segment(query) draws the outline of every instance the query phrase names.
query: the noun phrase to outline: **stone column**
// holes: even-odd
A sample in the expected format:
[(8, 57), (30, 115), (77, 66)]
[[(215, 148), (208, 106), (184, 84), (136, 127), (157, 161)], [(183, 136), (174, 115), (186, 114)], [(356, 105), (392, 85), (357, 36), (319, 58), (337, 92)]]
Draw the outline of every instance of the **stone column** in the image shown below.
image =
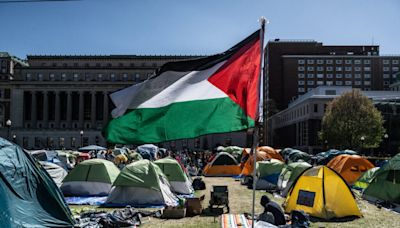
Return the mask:
[(97, 92), (93, 91), (91, 93), (91, 125), (94, 130), (96, 127), (96, 93)]
[(109, 116), (108, 109), (108, 92), (106, 91), (104, 92), (103, 93), (103, 104), (104, 102), (103, 111), (103, 127), (107, 124), (108, 120), (108, 114)]
[(79, 91), (79, 126), (82, 130), (84, 123), (84, 91)]
[(67, 127), (70, 128), (72, 127), (72, 93), (71, 91), (67, 91), (67, 117), (66, 115), (67, 123)]
[(54, 92), (55, 96), (55, 128), (59, 128), (60, 126), (60, 92), (58, 91), (56, 91)]
[(31, 92), (32, 96), (31, 113), (32, 128), (36, 128), (37, 122), (37, 106), (36, 91), (33, 91)]
[(43, 128), (47, 128), (48, 126), (48, 119), (49, 115), (48, 110), (48, 95), (49, 95), (48, 91), (43, 91)]

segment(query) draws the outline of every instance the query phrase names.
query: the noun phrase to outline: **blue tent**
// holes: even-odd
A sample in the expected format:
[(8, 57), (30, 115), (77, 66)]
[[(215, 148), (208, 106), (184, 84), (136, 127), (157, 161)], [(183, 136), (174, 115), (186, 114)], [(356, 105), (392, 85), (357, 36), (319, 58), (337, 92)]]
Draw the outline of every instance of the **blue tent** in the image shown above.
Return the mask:
[(159, 149), (158, 147), (152, 144), (143, 144), (145, 145), (138, 146), (136, 150), (142, 157), (144, 159), (152, 160), (156, 160)]
[(334, 149), (327, 150), (329, 151), (319, 153), (314, 157), (316, 157), (316, 161), (318, 165), (327, 165), (329, 162), (331, 160), (337, 156), (340, 155), (346, 154), (353, 155), (357, 155), (357, 152), (350, 150), (344, 150), (342, 151)]
[(20, 147), (0, 137), (0, 215), (1, 227), (74, 227), (74, 221), (71, 213), (65, 202), (61, 192), (51, 178), (39, 164), (36, 164), (34, 159)]

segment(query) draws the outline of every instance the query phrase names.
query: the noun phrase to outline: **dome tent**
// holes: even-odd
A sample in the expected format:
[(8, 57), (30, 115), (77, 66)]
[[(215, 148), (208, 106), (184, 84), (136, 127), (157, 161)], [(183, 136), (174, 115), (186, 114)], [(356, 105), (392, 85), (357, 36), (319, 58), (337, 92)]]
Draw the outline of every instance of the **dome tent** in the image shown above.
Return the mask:
[[(384, 165), (376, 171), (375, 176), (363, 193), (363, 198), (374, 202), (378, 200), (383, 201), (387, 201), (396, 204), (400, 204), (400, 153), (391, 159)], [(400, 205), (395, 205), (397, 206), (396, 211), (400, 211)]]
[(262, 190), (276, 188), (279, 176), (282, 170), (285, 166), (285, 165), (282, 161), (275, 159), (271, 159), (269, 160), (257, 162), (257, 176), (256, 189)]
[(71, 213), (62, 196), (62, 194), (49, 175), (37, 164), (33, 158), (20, 147), (0, 137), (0, 200), (1, 204), (0, 209), (0, 219), (2, 227), (74, 227), (74, 221)]
[(374, 168), (374, 165), (366, 159), (361, 157), (362, 156), (355, 155), (351, 155), (343, 154), (345, 155), (341, 155), (337, 156), (330, 161), (327, 165), (330, 168), (334, 170), (343, 177), (347, 184), (352, 185), (353, 185), (362, 174), (368, 170)]
[(146, 144), (139, 146), (136, 148), (136, 152), (138, 152), (144, 160), (145, 159), (152, 160), (152, 161), (157, 159), (158, 157), (159, 148), (156, 146), (152, 144)]
[(241, 170), (240, 166), (236, 160), (231, 154), (224, 152), (219, 152), (214, 158), (214, 159), (205, 166), (203, 173), (206, 176), (236, 176), (240, 174)]
[(53, 180), (58, 187), (60, 187), (62, 184), (63, 179), (67, 176), (68, 173), (60, 166), (53, 163), (44, 161), (39, 161), (40, 165), (43, 167)]
[(106, 201), (106, 204), (111, 205), (129, 205), (137, 207), (152, 205), (159, 205), (176, 206), (178, 199), (171, 191), (169, 182), (167, 178), (160, 168), (152, 162), (146, 159), (140, 160), (130, 164), (125, 167), (118, 176), (114, 183), (114, 187), (111, 191)]
[(342, 178), (336, 172), (325, 166), (316, 166), (308, 169), (300, 176), (297, 179), (290, 190), (284, 204), (285, 212), (289, 213), (294, 210), (302, 210), (311, 216), (329, 220), (329, 219), (353, 216), (361, 217), (362, 216), (353, 194), (348, 186)]
[(316, 157), (316, 161), (318, 165), (327, 165), (331, 160), (337, 156), (342, 155), (346, 155), (344, 154), (351, 155), (357, 155), (357, 152), (356, 152), (352, 150), (344, 150), (342, 151), (334, 149), (327, 150), (329, 151), (319, 153), (314, 157)]
[(176, 193), (181, 194), (190, 194), (194, 193), (194, 189), (192, 187), (192, 182), (191, 180), (182, 168), (180, 164), (174, 159), (170, 157), (160, 159), (154, 162), (163, 172), (167, 177), (171, 186), (171, 190)]
[(103, 196), (108, 195), (114, 181), (117, 177), (120, 171), (112, 162), (102, 159), (91, 159), (82, 162), (77, 165), (65, 178), (61, 187), (63, 194), (69, 196)]

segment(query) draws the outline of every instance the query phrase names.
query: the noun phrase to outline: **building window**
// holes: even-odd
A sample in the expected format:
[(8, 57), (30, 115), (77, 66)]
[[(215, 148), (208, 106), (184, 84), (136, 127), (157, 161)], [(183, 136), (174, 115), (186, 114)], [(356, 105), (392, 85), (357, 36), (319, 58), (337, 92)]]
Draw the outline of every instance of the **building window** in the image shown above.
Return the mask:
[(317, 71), (324, 71), (324, 67), (317, 67)]
[(298, 76), (298, 78), (304, 78), (305, 77), (304, 73), (299, 73)]
[(23, 137), (23, 147), (26, 148), (30, 145), (29, 144), (28, 137)]
[(333, 64), (333, 60), (329, 59), (327, 61), (326, 59), (326, 64)]
[(383, 64), (389, 64), (390, 61), (388, 60), (383, 60)]
[[(135, 81), (138, 82), (140, 81), (140, 75), (141, 74), (137, 73), (135, 75)], [(303, 69), (304, 71), (304, 66)]]
[(75, 73), (73, 75), (73, 79), (74, 81), (78, 81), (79, 79), (79, 74)]
[(30, 73), (27, 73), (26, 75), (26, 79), (27, 81), (31, 81), (32, 77)]
[(305, 92), (305, 89), (303, 87), (299, 87), (298, 90), (298, 92)]
[(333, 78), (333, 74), (327, 74), (327, 78)]
[(342, 74), (336, 74), (336, 76), (335, 74), (336, 78), (342, 78)]
[(50, 74), (49, 77), (51, 81), (54, 81), (55, 79), (55, 75), (54, 74)]
[(355, 78), (358, 79), (362, 78), (361, 77), (361, 74), (355, 74)]
[(114, 82), (115, 80), (115, 74), (111, 74), (110, 76), (110, 80)]
[(319, 60), (321, 59), (317, 60), (317, 64), (324, 64), (324, 60)]
[(352, 78), (352, 74), (345, 74), (345, 78)]
[(307, 85), (314, 85), (314, 81), (307, 81)]
[(87, 81), (91, 81), (92, 79), (91, 74), (86, 74), (85, 77), (86, 82)]
[(371, 85), (371, 82), (369, 81), (364, 81), (364, 85)]
[(314, 78), (314, 74), (310, 73), (308, 75), (307, 73), (307, 78)]
[(39, 81), (43, 81), (43, 74), (41, 73), (38, 74), (38, 79)]
[(123, 75), (123, 81), (127, 81), (128, 80), (128, 76), (125, 72)]
[(393, 73), (392, 78), (397, 78), (397, 76), (398, 75), (394, 74)]
[(355, 85), (359, 85), (357, 86), (361, 85), (361, 81), (355, 81)]
[(323, 78), (324, 76), (324, 74), (317, 74), (317, 78)]
[(354, 70), (357, 71), (361, 71), (361, 67), (355, 67)]
[(348, 85), (346, 86), (352, 85), (352, 81), (345, 81), (345, 85)]
[(337, 81), (336, 80), (335, 85), (343, 85), (343, 82), (341, 81)]
[(342, 71), (342, 67), (336, 67), (336, 71)]
[(75, 137), (71, 137), (71, 147), (74, 148), (76, 147), (76, 138)]
[(314, 71), (314, 67), (307, 67), (307, 71)]
[(390, 78), (390, 75), (388, 74), (383, 74), (383, 78), (388, 79), (386, 78)]
[(342, 60), (336, 60), (335, 63), (338, 64), (342, 64)]
[(399, 67), (392, 67), (392, 71), (399, 71)]
[(310, 59), (311, 60), (307, 60), (307, 64), (314, 64), (314, 60)]
[(67, 76), (64, 72), (61, 76), (62, 80), (65, 81), (67, 80)]
[(345, 60), (345, 64), (352, 64), (352, 60)]
[(317, 81), (317, 83), (316, 84), (320, 86), (320, 85), (324, 85), (324, 82), (322, 81)]
[(354, 64), (361, 64), (361, 60), (360, 59), (356, 59), (355, 61), (354, 59)]
[(318, 104), (314, 104), (314, 113), (317, 113), (318, 111)]
[(364, 71), (370, 71), (372, 69), (369, 67), (364, 67)]
[(352, 67), (345, 67), (345, 71), (352, 71)]
[(389, 71), (389, 67), (383, 67), (383, 71), (385, 71), (385, 72)]
[(328, 86), (332, 86), (333, 85), (333, 81), (326, 81), (326, 85)]
[(298, 64), (304, 64), (306, 62), (302, 59), (299, 59), (298, 62)]
[(370, 64), (370, 60), (364, 60), (364, 64)]
[(364, 78), (371, 78), (371, 75), (369, 74), (364, 74)]
[(329, 71), (333, 71), (333, 67), (327, 67), (326, 70)]
[(102, 81), (103, 79), (103, 75), (102, 74), (98, 74), (97, 79), (99, 80), (97, 81)]
[(298, 83), (298, 85), (304, 85), (306, 83), (302, 80), (299, 80)]
[(399, 64), (399, 60), (392, 60), (392, 64)]

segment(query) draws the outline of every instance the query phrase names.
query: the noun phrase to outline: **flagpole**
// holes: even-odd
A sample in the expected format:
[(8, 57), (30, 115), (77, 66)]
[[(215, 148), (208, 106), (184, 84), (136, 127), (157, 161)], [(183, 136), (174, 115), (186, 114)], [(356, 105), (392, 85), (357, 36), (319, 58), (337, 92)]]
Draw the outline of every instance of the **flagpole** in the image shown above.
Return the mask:
[[(253, 156), (253, 170), (252, 203), (252, 228), (254, 228), (255, 218), (255, 197), (256, 177), (256, 173), (257, 151), (257, 147), (259, 143), (259, 136), (260, 118), (259, 105), (257, 106), (255, 126), (253, 132), (253, 142), (250, 154), (254, 155)], [(262, 76), (263, 55), (264, 51), (263, 49), (264, 37), (264, 33), (266, 20), (263, 16), (259, 20), (261, 28), (260, 31), (260, 66), (259, 75), (258, 80), (259, 78), (258, 95), (258, 103), (259, 104), (261, 100), (261, 85), (263, 74)]]

